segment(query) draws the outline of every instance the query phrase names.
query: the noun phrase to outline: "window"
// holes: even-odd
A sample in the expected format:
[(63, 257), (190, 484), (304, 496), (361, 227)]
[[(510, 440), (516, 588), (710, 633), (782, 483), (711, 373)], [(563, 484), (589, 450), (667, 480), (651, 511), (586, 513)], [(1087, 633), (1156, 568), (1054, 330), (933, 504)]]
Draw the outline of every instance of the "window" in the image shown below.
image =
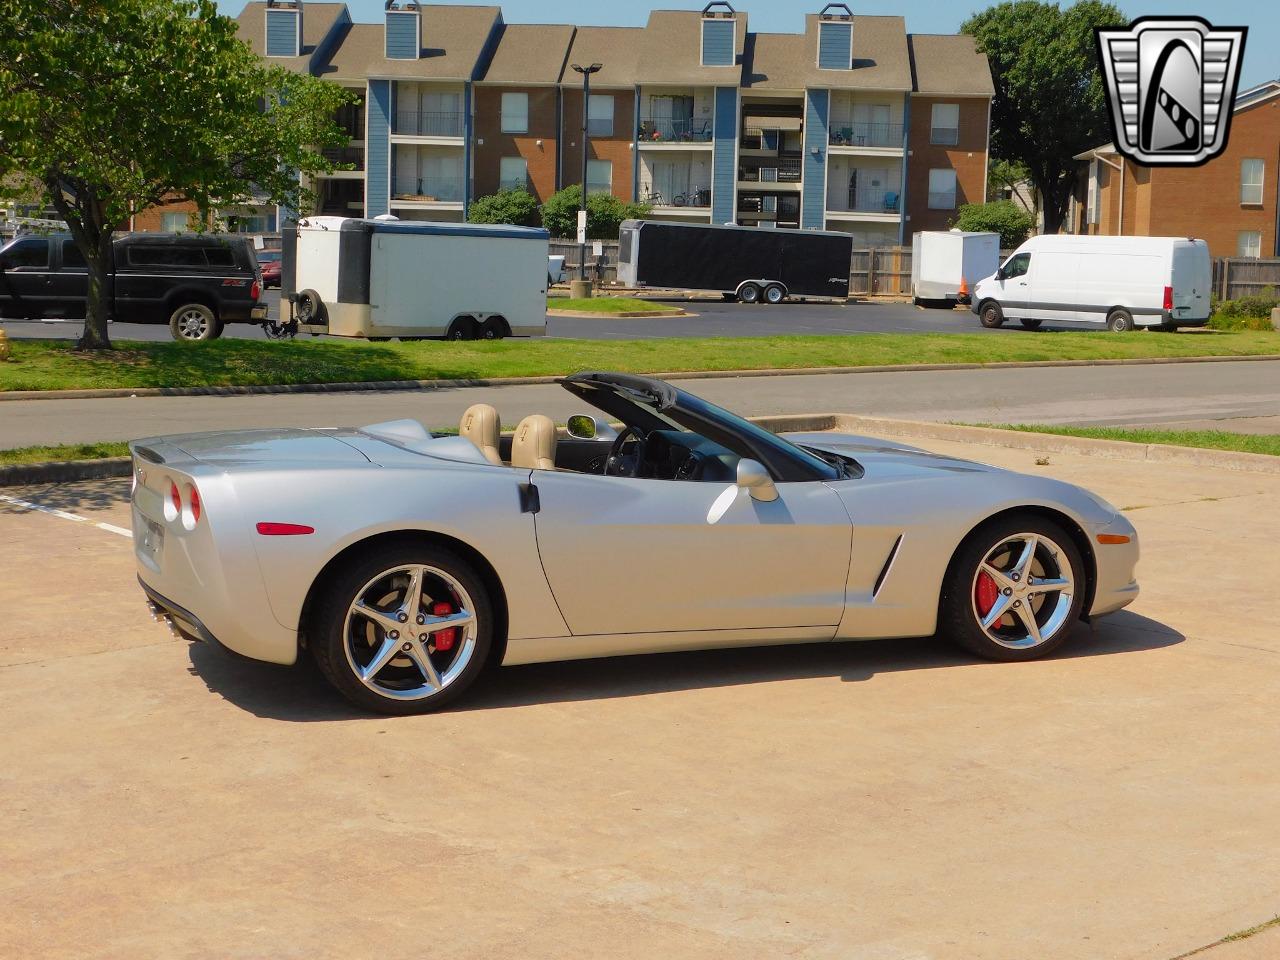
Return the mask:
[(49, 264), (49, 245), (46, 239), (39, 237), (30, 237), (18, 241), (10, 246), (5, 252), (5, 264), (7, 268), (47, 268)]
[(205, 254), (208, 264), (212, 266), (220, 266), (231, 267), (235, 265), (233, 253), (229, 247), (222, 246), (206, 247)]
[(1003, 267), (1004, 279), (1011, 279), (1025, 276), (1029, 270), (1029, 265), (1031, 257), (1031, 253), (1020, 253), (1010, 258)]
[(958, 145), (959, 104), (943, 103), (937, 103), (932, 105), (930, 143), (942, 145)]
[(588, 192), (612, 192), (612, 161), (606, 160), (589, 160), (587, 167), (587, 182)]
[(733, 19), (725, 18), (703, 18), (702, 23), (701, 50), (701, 66), (734, 66), (736, 41), (735, 36), (736, 26)]
[(185, 212), (167, 212), (162, 214), (162, 230), (166, 232), (183, 232), (189, 229), (189, 214)]
[(528, 190), (527, 161), (522, 157), (502, 157), (500, 161), (499, 188), (505, 190), (515, 189)]
[(588, 110), (588, 135), (605, 137), (612, 136), (614, 131), (614, 96), (607, 94), (600, 95), (594, 94), (589, 97)]
[(1263, 202), (1263, 184), (1265, 163), (1262, 159), (1245, 158), (1241, 164), (1241, 182), (1240, 203), (1258, 205)]
[(929, 172), (928, 209), (954, 209), (956, 205), (956, 172), (952, 169), (931, 169)]
[(80, 250), (73, 240), (64, 240), (62, 243), (62, 265), (64, 269), (87, 269), (85, 260)]
[(1261, 254), (1261, 233), (1256, 231), (1247, 231), (1238, 233), (1238, 243), (1237, 256), (1247, 258), (1259, 258)]
[(528, 94), (520, 92), (502, 93), (501, 104), (501, 133), (507, 133), (520, 134), (528, 132)]
[(134, 266), (164, 266), (203, 267), (207, 265), (203, 249), (195, 246), (176, 245), (155, 243), (132, 244), (128, 251), (128, 262)]

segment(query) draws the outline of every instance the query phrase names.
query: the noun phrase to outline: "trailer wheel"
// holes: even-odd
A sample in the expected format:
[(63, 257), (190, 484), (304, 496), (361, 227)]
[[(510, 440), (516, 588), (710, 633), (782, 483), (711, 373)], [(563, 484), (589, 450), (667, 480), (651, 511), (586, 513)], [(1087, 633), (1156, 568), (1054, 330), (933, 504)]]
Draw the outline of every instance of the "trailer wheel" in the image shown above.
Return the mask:
[(465, 316), (456, 318), (451, 324), (446, 335), (446, 339), (460, 341), (477, 339), (477, 324), (473, 317)]
[(786, 292), (780, 284), (770, 284), (765, 288), (763, 293), (764, 299), (768, 304), (775, 305), (779, 304), (786, 298)]
[(741, 302), (754, 304), (759, 302), (761, 295), (760, 287), (754, 283), (745, 283), (739, 288), (737, 296)]
[(480, 328), (479, 337), (486, 340), (498, 340), (510, 335), (509, 325), (502, 316), (493, 316), (484, 321)]
[(320, 296), (314, 289), (306, 289), (297, 294), (295, 305), (295, 317), (299, 323), (306, 324), (327, 323), (327, 312)]

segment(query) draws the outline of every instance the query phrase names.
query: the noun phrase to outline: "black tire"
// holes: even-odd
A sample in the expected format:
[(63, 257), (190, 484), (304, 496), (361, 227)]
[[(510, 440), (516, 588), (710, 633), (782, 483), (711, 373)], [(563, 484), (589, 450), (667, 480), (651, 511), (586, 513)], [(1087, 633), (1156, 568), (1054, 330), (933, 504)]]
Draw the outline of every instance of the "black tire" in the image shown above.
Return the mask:
[(1125, 308), (1116, 308), (1107, 316), (1107, 326), (1110, 331), (1118, 333), (1129, 332), (1133, 330), (1135, 326), (1132, 315)]
[(1176, 333), (1178, 329), (1178, 325), (1174, 322), (1168, 321), (1147, 328), (1147, 329), (1164, 333)]
[(216, 339), (222, 335), (223, 325), (214, 310), (206, 304), (194, 302), (179, 305), (172, 311), (169, 321), (169, 326), (172, 338), (176, 341), (185, 342), (202, 342)]
[(982, 326), (992, 329), (1000, 327), (1004, 322), (1004, 316), (1000, 304), (995, 301), (987, 301), (980, 306), (979, 313), (979, 318)]
[(786, 296), (786, 291), (780, 284), (770, 284), (764, 289), (763, 296), (764, 301), (771, 305), (776, 305), (782, 303)]
[(737, 294), (737, 298), (744, 303), (754, 304), (759, 302), (761, 297), (761, 289), (756, 283), (746, 283), (740, 287)]
[[(492, 649), (494, 616), (488, 590), (471, 565), (449, 550), (429, 544), (401, 541), (377, 547), (357, 556), (329, 578), (308, 623), (311, 653), (325, 678), (350, 701), (363, 709), (391, 715), (410, 715), (430, 712), (447, 706), (462, 696), (484, 670)], [(437, 692), (420, 699), (399, 699), (377, 693), (358, 678), (347, 656), (346, 644), (347, 611), (364, 586), (384, 572), (405, 565), (423, 565), (444, 571), (462, 585), (470, 598), (476, 620), (475, 645), (464, 668), (453, 680)], [(394, 660), (387, 669), (402, 671), (411, 668), (395, 666)]]
[(477, 338), (478, 326), (472, 317), (459, 317), (452, 322), (446, 335), (447, 340), (473, 340)]
[(368, 342), (377, 343), (389, 342), (392, 338), (387, 336), (370, 336), (366, 338)]
[[(1086, 585), (1086, 568), (1075, 541), (1058, 524), (1034, 514), (1011, 514), (981, 525), (969, 535), (957, 551), (945, 578), (939, 608), (939, 630), (941, 634), (981, 657), (1001, 661), (1026, 661), (1046, 656), (1059, 647), (1067, 638), (1080, 616)], [(1070, 568), (1075, 586), (1065, 618), (1054, 634), (1037, 645), (1018, 649), (1002, 645), (989, 637), (980, 624), (975, 606), (974, 585), (980, 564), (1005, 540), (1021, 533), (1034, 533), (1055, 543), (1059, 551), (1053, 558), (1064, 557)]]
[(1032, 331), (1039, 330), (1043, 321), (1040, 319), (1021, 319), (1020, 323), (1023, 328)]
[(494, 316), (486, 319), (480, 327), (479, 334), (479, 338), (487, 340), (501, 340), (509, 334), (509, 330), (503, 317)]
[(305, 289), (297, 295), (294, 308), (294, 315), (298, 322), (304, 324), (327, 324), (327, 311), (318, 292), (312, 289)]

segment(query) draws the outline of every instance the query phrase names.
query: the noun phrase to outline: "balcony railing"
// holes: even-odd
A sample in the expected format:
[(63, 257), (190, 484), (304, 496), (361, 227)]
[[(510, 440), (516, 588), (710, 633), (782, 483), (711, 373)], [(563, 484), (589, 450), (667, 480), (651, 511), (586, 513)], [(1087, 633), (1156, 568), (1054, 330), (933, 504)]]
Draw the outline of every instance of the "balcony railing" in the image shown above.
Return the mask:
[(842, 196), (843, 202), (829, 202), (829, 209), (837, 211), (871, 213), (898, 213), (901, 208), (901, 190), (878, 187), (850, 188), (847, 194)]
[(954, 146), (958, 144), (958, 128), (954, 127), (931, 127), (930, 136), (930, 143), (937, 145), (947, 145)]
[(711, 204), (711, 189), (696, 186), (684, 191), (673, 190), (668, 184), (664, 190), (664, 185), (642, 182), (640, 192), (641, 202), (657, 206), (666, 206), (700, 208), (709, 208)]
[(345, 165), (353, 165), (355, 171), (364, 171), (364, 164), (365, 152), (363, 146), (348, 146), (344, 147), (327, 148), (322, 150), (323, 157), (331, 163)]
[(397, 180), (394, 199), (405, 201), (438, 202), (461, 202), (463, 198), (463, 180), (459, 178), (419, 178), (415, 180)]
[(869, 122), (832, 126), (829, 132), (829, 144), (839, 146), (902, 147), (903, 142), (903, 124)]
[(396, 117), (396, 125), (393, 134), (420, 136), (455, 137), (463, 137), (465, 116), (462, 112), (415, 111), (398, 111)]
[(949, 210), (955, 209), (956, 205), (956, 195), (955, 191), (940, 192), (929, 191), (928, 196), (928, 209)]
[(738, 180), (744, 182), (762, 182), (799, 183), (802, 177), (801, 163), (797, 161), (783, 161), (775, 166), (765, 166), (750, 168), (740, 168)]
[(658, 118), (650, 117), (641, 119), (638, 128), (638, 138), (641, 143), (704, 143), (713, 140), (710, 120)]

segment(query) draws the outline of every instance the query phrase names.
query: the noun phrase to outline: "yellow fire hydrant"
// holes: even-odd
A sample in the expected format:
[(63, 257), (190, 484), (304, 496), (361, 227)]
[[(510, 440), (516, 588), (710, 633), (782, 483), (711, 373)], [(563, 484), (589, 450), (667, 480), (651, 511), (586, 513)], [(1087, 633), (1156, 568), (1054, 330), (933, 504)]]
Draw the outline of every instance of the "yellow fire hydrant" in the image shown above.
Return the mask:
[(0, 362), (9, 360), (11, 352), (10, 344), (3, 326), (0, 326)]

